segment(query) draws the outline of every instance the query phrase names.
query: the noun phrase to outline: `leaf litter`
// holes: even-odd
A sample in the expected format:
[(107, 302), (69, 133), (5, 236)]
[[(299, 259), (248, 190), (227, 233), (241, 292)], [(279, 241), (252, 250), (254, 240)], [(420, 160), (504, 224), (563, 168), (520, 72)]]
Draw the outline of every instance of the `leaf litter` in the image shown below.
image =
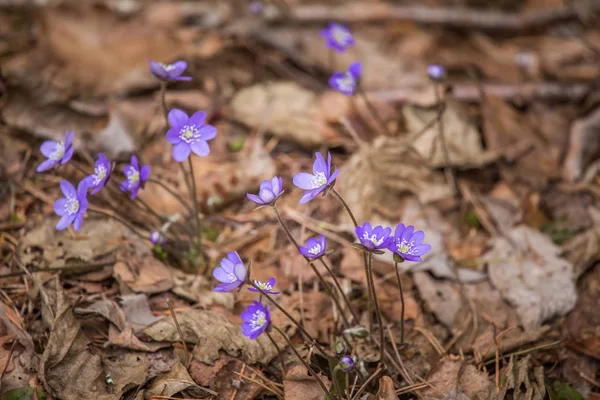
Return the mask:
[[(528, 32), (525, 24), (501, 24), (557, 6), (553, 0), (511, 2), (507, 9), (467, 2), (464, 14), (491, 18), (454, 21), (453, 7), (434, 0), (416, 10), (411, 5), (309, 4), (304, 1), (267, 3), (259, 16), (225, 2), (163, 2), (149, 5), (133, 2), (96, 2), (94, 6), (70, 1), (10, 9), (0, 6), (0, 20), (12, 28), (0, 32), (0, 138), (0, 257), (1, 261), (0, 360), (2, 396), (117, 399), (168, 397), (242, 399), (258, 398), (313, 399), (324, 393), (281, 336), (272, 335), (282, 355), (264, 334), (253, 342), (241, 334), (239, 313), (255, 298), (248, 293), (216, 293), (209, 271), (232, 249), (253, 264), (255, 279), (277, 278), (278, 300), (328, 350), (343, 326), (340, 314), (310, 270), (287, 242), (268, 209), (253, 212), (244, 195), (256, 192), (261, 181), (281, 174), (286, 194), (279, 201), (284, 219), (298, 239), (324, 233), (333, 252), (326, 256), (361, 322), (368, 326), (367, 297), (361, 254), (351, 247), (353, 226), (332, 195), (298, 207), (299, 192), (288, 183), (295, 172), (308, 168), (312, 152), (332, 150), (335, 168), (342, 169), (336, 187), (361, 222), (392, 226), (400, 222), (422, 228), (432, 249), (420, 262), (399, 264), (406, 307), (401, 308), (392, 257), (376, 255), (373, 267), (387, 334), (385, 370), (378, 371), (378, 347), (362, 339), (355, 350), (358, 362), (346, 386), (355, 397), (362, 384), (364, 398), (522, 399), (598, 394), (600, 351), (597, 314), (598, 256), (597, 96), (588, 90), (598, 78), (600, 36), (592, 24), (576, 29), (564, 22), (585, 14), (565, 6), (567, 16)], [(204, 109), (220, 133), (211, 145), (211, 157), (193, 159), (207, 260), (206, 274), (190, 272), (194, 253), (177, 260), (152, 248), (128, 227), (106, 217), (88, 217), (80, 232), (55, 230), (56, 219), (50, 216), (58, 175), (35, 175), (40, 140), (60, 139), (67, 128), (76, 130), (77, 165), (101, 150), (120, 165), (134, 153), (183, 200), (189, 195), (184, 176), (165, 150), (159, 83), (149, 74), (146, 58), (166, 62), (185, 58), (193, 82), (170, 84), (166, 99), (169, 108)], [(99, 196), (104, 207), (114, 207), (145, 234), (182, 210), (180, 201), (158, 186), (150, 184), (139, 194), (162, 218), (146, 218), (137, 208)], [(357, 44), (343, 54), (328, 54), (318, 32), (343, 6)], [(332, 376), (326, 361), (283, 314), (272, 309), (272, 323), (285, 329), (293, 344), (330, 388)], [(327, 78), (357, 59), (364, 62), (361, 86), (370, 102), (327, 89)], [(431, 62), (446, 66), (442, 108), (426, 71)], [(69, 164), (57, 172), (72, 180), (81, 174)], [(182, 217), (169, 228), (182, 235)], [(405, 343), (399, 339), (403, 311)], [(332, 278), (318, 265), (330, 286)]]

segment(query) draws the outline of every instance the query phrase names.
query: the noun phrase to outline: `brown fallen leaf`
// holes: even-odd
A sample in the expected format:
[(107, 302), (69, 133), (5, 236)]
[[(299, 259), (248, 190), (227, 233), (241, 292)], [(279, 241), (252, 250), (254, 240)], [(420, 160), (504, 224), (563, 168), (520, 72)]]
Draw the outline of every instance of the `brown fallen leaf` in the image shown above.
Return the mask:
[(546, 392), (544, 377), (544, 370), (542, 366), (534, 364), (531, 359), (531, 355), (528, 355), (515, 361), (515, 356), (511, 356), (509, 363), (501, 372), (501, 376), (503, 384), (498, 395), (498, 399), (504, 399), (510, 392), (514, 392), (517, 396), (514, 396), (515, 400), (523, 400), (527, 399), (536, 400), (543, 400)]
[(173, 272), (160, 261), (156, 259), (149, 248), (141, 243), (134, 244), (128, 243), (122, 246), (118, 255), (118, 260), (114, 267), (114, 276), (121, 285), (121, 293), (135, 292), (136, 293), (158, 293), (166, 291), (173, 287)]
[(379, 389), (375, 397), (378, 400), (398, 400), (398, 396), (395, 392), (394, 384), (391, 378), (387, 376), (384, 376), (379, 379)]
[(584, 171), (591, 162), (596, 159), (600, 151), (600, 138), (597, 133), (600, 128), (600, 109), (597, 109), (586, 117), (576, 120), (571, 126), (568, 148), (563, 164), (563, 168), (562, 175), (565, 180), (572, 182), (579, 180), (584, 175)]
[(146, 398), (150, 398), (154, 396), (162, 396), (171, 397), (179, 393), (189, 393), (190, 396), (199, 397), (207, 394), (207, 390), (198, 386), (192, 379), (184, 366), (179, 362), (174, 365), (170, 371), (159, 376), (154, 380), (149, 388), (144, 390), (144, 395)]
[(245, 363), (236, 359), (229, 359), (216, 374), (210, 385), (211, 389), (218, 393), (217, 400), (236, 400), (253, 399), (257, 397), (260, 393), (264, 391), (263, 387), (254, 382), (242, 378), (237, 374), (242, 374), (260, 382), (262, 379), (247, 369)]
[[(333, 326), (333, 313), (332, 311), (333, 303), (325, 292), (315, 291), (309, 291), (305, 289), (302, 298), (299, 291), (294, 291), (290, 296), (282, 295), (280, 302), (281, 306), (293, 316), (299, 322), (304, 315), (305, 328), (311, 335), (319, 340), (328, 340), (329, 334), (328, 330)], [(293, 331), (296, 327), (284, 316), (278, 313), (274, 318), (274, 324), (280, 326), (291, 325)], [(302, 308), (303, 313), (299, 312)]]
[(161, 319), (163, 317), (154, 316), (150, 308), (147, 295), (145, 294), (137, 294), (131, 295), (121, 296), (122, 309), (125, 315), (126, 320), (133, 327), (134, 331), (138, 331)]
[[(214, 363), (219, 357), (219, 351), (222, 350), (233, 357), (240, 357), (248, 363), (256, 363), (267, 364), (277, 355), (276, 350), (267, 337), (263, 335), (253, 341), (242, 335), (242, 331), (239, 325), (233, 323), (221, 314), (209, 311), (199, 310), (193, 310), (183, 313), (178, 313), (177, 318), (183, 334), (185, 342), (195, 344), (193, 355), (198, 360), (210, 364)], [(172, 318), (169, 317), (157, 322), (142, 331), (157, 342), (165, 341), (175, 343), (181, 340)], [(280, 347), (284, 347), (283, 339), (274, 337)]]
[(491, 400), (495, 398), (495, 391), (493, 381), (489, 379), (486, 373), (478, 371), (474, 365), (458, 360), (455, 361), (447, 358), (442, 360), (436, 368), (428, 375), (427, 380), (432, 386), (423, 390), (422, 394), (425, 400), (430, 400), (442, 398), (453, 399), (468, 399)]
[(173, 270), (174, 280), (174, 285), (172, 292), (178, 296), (195, 303), (205, 310), (214, 304), (223, 306), (228, 310), (233, 310), (235, 296), (231, 293), (222, 293), (214, 291), (214, 283), (210, 282), (206, 277), (196, 274), (187, 274), (179, 270)]
[[(287, 371), (283, 382), (284, 396), (286, 400), (321, 400), (326, 394), (317, 382), (316, 382), (314, 377), (309, 376), (305, 367), (301, 365), (296, 365)], [(322, 376), (320, 377), (326, 387), (330, 388), (330, 383), (327, 377)]]

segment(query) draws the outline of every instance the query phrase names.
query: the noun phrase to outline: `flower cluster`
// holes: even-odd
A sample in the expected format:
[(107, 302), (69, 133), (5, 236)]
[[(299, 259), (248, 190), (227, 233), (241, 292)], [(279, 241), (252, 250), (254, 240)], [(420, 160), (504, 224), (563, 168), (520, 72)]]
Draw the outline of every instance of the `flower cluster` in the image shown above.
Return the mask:
[(391, 235), (393, 229), (380, 226), (372, 227), (370, 223), (366, 222), (361, 226), (356, 226), (355, 231), (356, 235), (361, 245), (369, 251), (387, 249), (398, 256), (403, 260), (417, 262), (422, 261), (421, 257), (431, 250), (431, 246), (427, 244), (423, 244), (424, 236), (424, 231), (415, 231), (414, 226), (406, 226), (402, 223), (397, 226), (393, 235)]
[[(346, 49), (354, 45), (355, 41), (350, 30), (346, 27), (337, 23), (331, 22), (328, 27), (321, 31), (321, 36), (323, 36), (327, 47), (340, 53), (346, 51)], [(360, 62), (354, 62), (348, 67), (347, 71), (334, 73), (329, 80), (330, 87), (346, 95), (351, 95), (355, 92), (362, 70), (362, 66)]]

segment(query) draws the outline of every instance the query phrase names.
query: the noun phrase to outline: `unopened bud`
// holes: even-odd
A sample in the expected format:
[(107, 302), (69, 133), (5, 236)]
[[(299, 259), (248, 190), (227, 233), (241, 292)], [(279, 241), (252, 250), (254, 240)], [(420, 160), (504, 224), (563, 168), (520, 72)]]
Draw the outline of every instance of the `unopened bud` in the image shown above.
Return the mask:
[(345, 372), (349, 372), (353, 370), (354, 368), (354, 361), (351, 357), (347, 356), (345, 356), (340, 359), (338, 364), (340, 368), (341, 369)]
[(336, 356), (340, 357), (345, 355), (347, 351), (346, 345), (342, 341), (338, 339), (335, 344), (334, 347), (334, 351), (336, 355)]
[(355, 327), (347, 329), (343, 332), (346, 334), (350, 334), (358, 338), (365, 338), (369, 336), (369, 333), (365, 327), (361, 325)]

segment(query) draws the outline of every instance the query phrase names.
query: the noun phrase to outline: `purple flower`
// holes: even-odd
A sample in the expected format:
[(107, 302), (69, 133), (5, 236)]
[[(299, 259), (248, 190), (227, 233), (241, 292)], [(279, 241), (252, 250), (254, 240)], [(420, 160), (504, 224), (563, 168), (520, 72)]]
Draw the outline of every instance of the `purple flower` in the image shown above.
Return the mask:
[(429, 65), (427, 70), (428, 72), (429, 77), (434, 80), (440, 80), (444, 78), (445, 74), (445, 70), (443, 66), (437, 65)]
[(362, 227), (359, 226), (355, 227), (355, 232), (361, 244), (365, 247), (372, 250), (376, 250), (386, 248), (393, 239), (393, 237), (390, 237), (392, 230), (391, 228), (384, 228), (381, 226), (377, 226), (373, 229), (370, 223), (365, 222)]
[(338, 91), (347, 95), (352, 95), (356, 88), (358, 79), (361, 74), (362, 67), (360, 62), (353, 62), (349, 67), (347, 72), (337, 72), (333, 74), (329, 80), (329, 86)]
[(166, 237), (164, 233), (158, 230), (154, 230), (150, 235), (149, 239), (153, 244), (158, 245), (163, 245), (166, 241)]
[(121, 191), (124, 192), (128, 191), (131, 192), (130, 200), (134, 200), (137, 195), (140, 188), (145, 182), (148, 178), (150, 173), (150, 167), (146, 165), (141, 167), (141, 170), (136, 156), (132, 154), (131, 160), (131, 164), (126, 165), (124, 169), (124, 173), (127, 180), (123, 182), (120, 187)]
[(79, 183), (77, 191), (71, 183), (63, 179), (60, 183), (61, 189), (65, 197), (55, 201), (54, 206), (54, 212), (61, 217), (56, 226), (56, 230), (62, 230), (73, 224), (75, 231), (79, 231), (82, 225), (84, 215), (88, 207), (87, 194), (87, 186), (83, 180)]
[(220, 266), (215, 268), (213, 271), (213, 277), (222, 283), (213, 290), (216, 292), (229, 292), (243, 284), (245, 282), (247, 271), (237, 252), (228, 252), (227, 258), (223, 258), (220, 263)]
[(254, 303), (248, 306), (245, 311), (240, 314), (243, 321), (241, 325), (243, 335), (248, 336), (251, 341), (255, 339), (266, 330), (271, 321), (270, 316), (269, 309), (258, 301), (254, 301)]
[(260, 1), (253, 1), (250, 5), (249, 7), (250, 11), (254, 14), (259, 14), (263, 11), (264, 7), (263, 3)]
[(154, 61), (149, 61), (151, 71), (154, 76), (162, 80), (183, 81), (189, 81), (193, 78), (186, 76), (181, 76), (181, 75), (187, 67), (187, 63), (184, 61), (178, 61), (172, 64), (164, 64)]
[(282, 177), (273, 177), (270, 181), (266, 180), (261, 183), (258, 195), (247, 193), (246, 195), (247, 199), (258, 205), (262, 206), (272, 204), (276, 199), (282, 192)]
[(327, 28), (321, 30), (321, 34), (325, 39), (327, 47), (335, 50), (339, 52), (344, 52), (346, 48), (354, 45), (355, 43), (354, 39), (349, 29), (342, 25), (332, 22), (331, 21)]
[(347, 356), (343, 356), (339, 361), (338, 364), (341, 369), (345, 372), (349, 372), (353, 370), (354, 368), (354, 361), (351, 357)]
[(98, 159), (95, 163), (94, 173), (90, 175), (83, 179), (83, 180), (89, 189), (93, 189), (91, 193), (93, 195), (95, 194), (105, 186), (110, 178), (111, 174), (111, 164), (107, 159), (102, 153), (98, 153)]
[(307, 191), (298, 203), (303, 204), (313, 199), (325, 190), (328, 186), (333, 184), (340, 171), (338, 169), (331, 174), (331, 156), (328, 151), (328, 159), (326, 164), (323, 157), (320, 153), (316, 153), (316, 159), (313, 165), (313, 174), (301, 172), (295, 175), (293, 179), (293, 184), (302, 189)]
[(326, 240), (324, 235), (319, 235), (318, 240), (314, 238), (309, 238), (306, 243), (306, 246), (300, 246), (299, 249), (300, 253), (305, 257), (311, 259), (315, 259), (321, 257), (325, 253), (326, 249)]
[[(277, 280), (273, 277), (266, 282), (262, 282), (255, 280), (254, 283), (267, 294), (279, 294), (280, 292), (273, 291), (274, 286)], [(254, 292), (258, 292), (260, 291), (253, 287), (248, 287), (248, 290)]]
[(168, 113), (168, 118), (171, 126), (166, 135), (168, 141), (174, 145), (172, 153), (174, 159), (178, 162), (185, 161), (189, 156), (191, 151), (200, 156), (206, 156), (211, 152), (207, 141), (213, 139), (217, 134), (217, 130), (213, 125), (204, 124), (207, 114), (203, 111), (199, 111), (195, 113), (190, 117), (183, 111), (179, 109), (173, 109)]
[(52, 168), (60, 163), (62, 165), (68, 162), (72, 157), (74, 150), (72, 145), (72, 141), (74, 134), (73, 130), (72, 132), (67, 131), (66, 136), (64, 141), (57, 142), (53, 141), (45, 141), (40, 148), (41, 153), (48, 159), (44, 161), (37, 167), (37, 172), (42, 172)]
[(406, 226), (402, 224), (397, 225), (393, 239), (388, 245), (388, 249), (402, 257), (405, 260), (417, 262), (422, 261), (421, 256), (427, 253), (431, 250), (431, 246), (428, 244), (422, 244), (424, 237), (424, 231), (414, 231), (414, 227), (410, 225)]

